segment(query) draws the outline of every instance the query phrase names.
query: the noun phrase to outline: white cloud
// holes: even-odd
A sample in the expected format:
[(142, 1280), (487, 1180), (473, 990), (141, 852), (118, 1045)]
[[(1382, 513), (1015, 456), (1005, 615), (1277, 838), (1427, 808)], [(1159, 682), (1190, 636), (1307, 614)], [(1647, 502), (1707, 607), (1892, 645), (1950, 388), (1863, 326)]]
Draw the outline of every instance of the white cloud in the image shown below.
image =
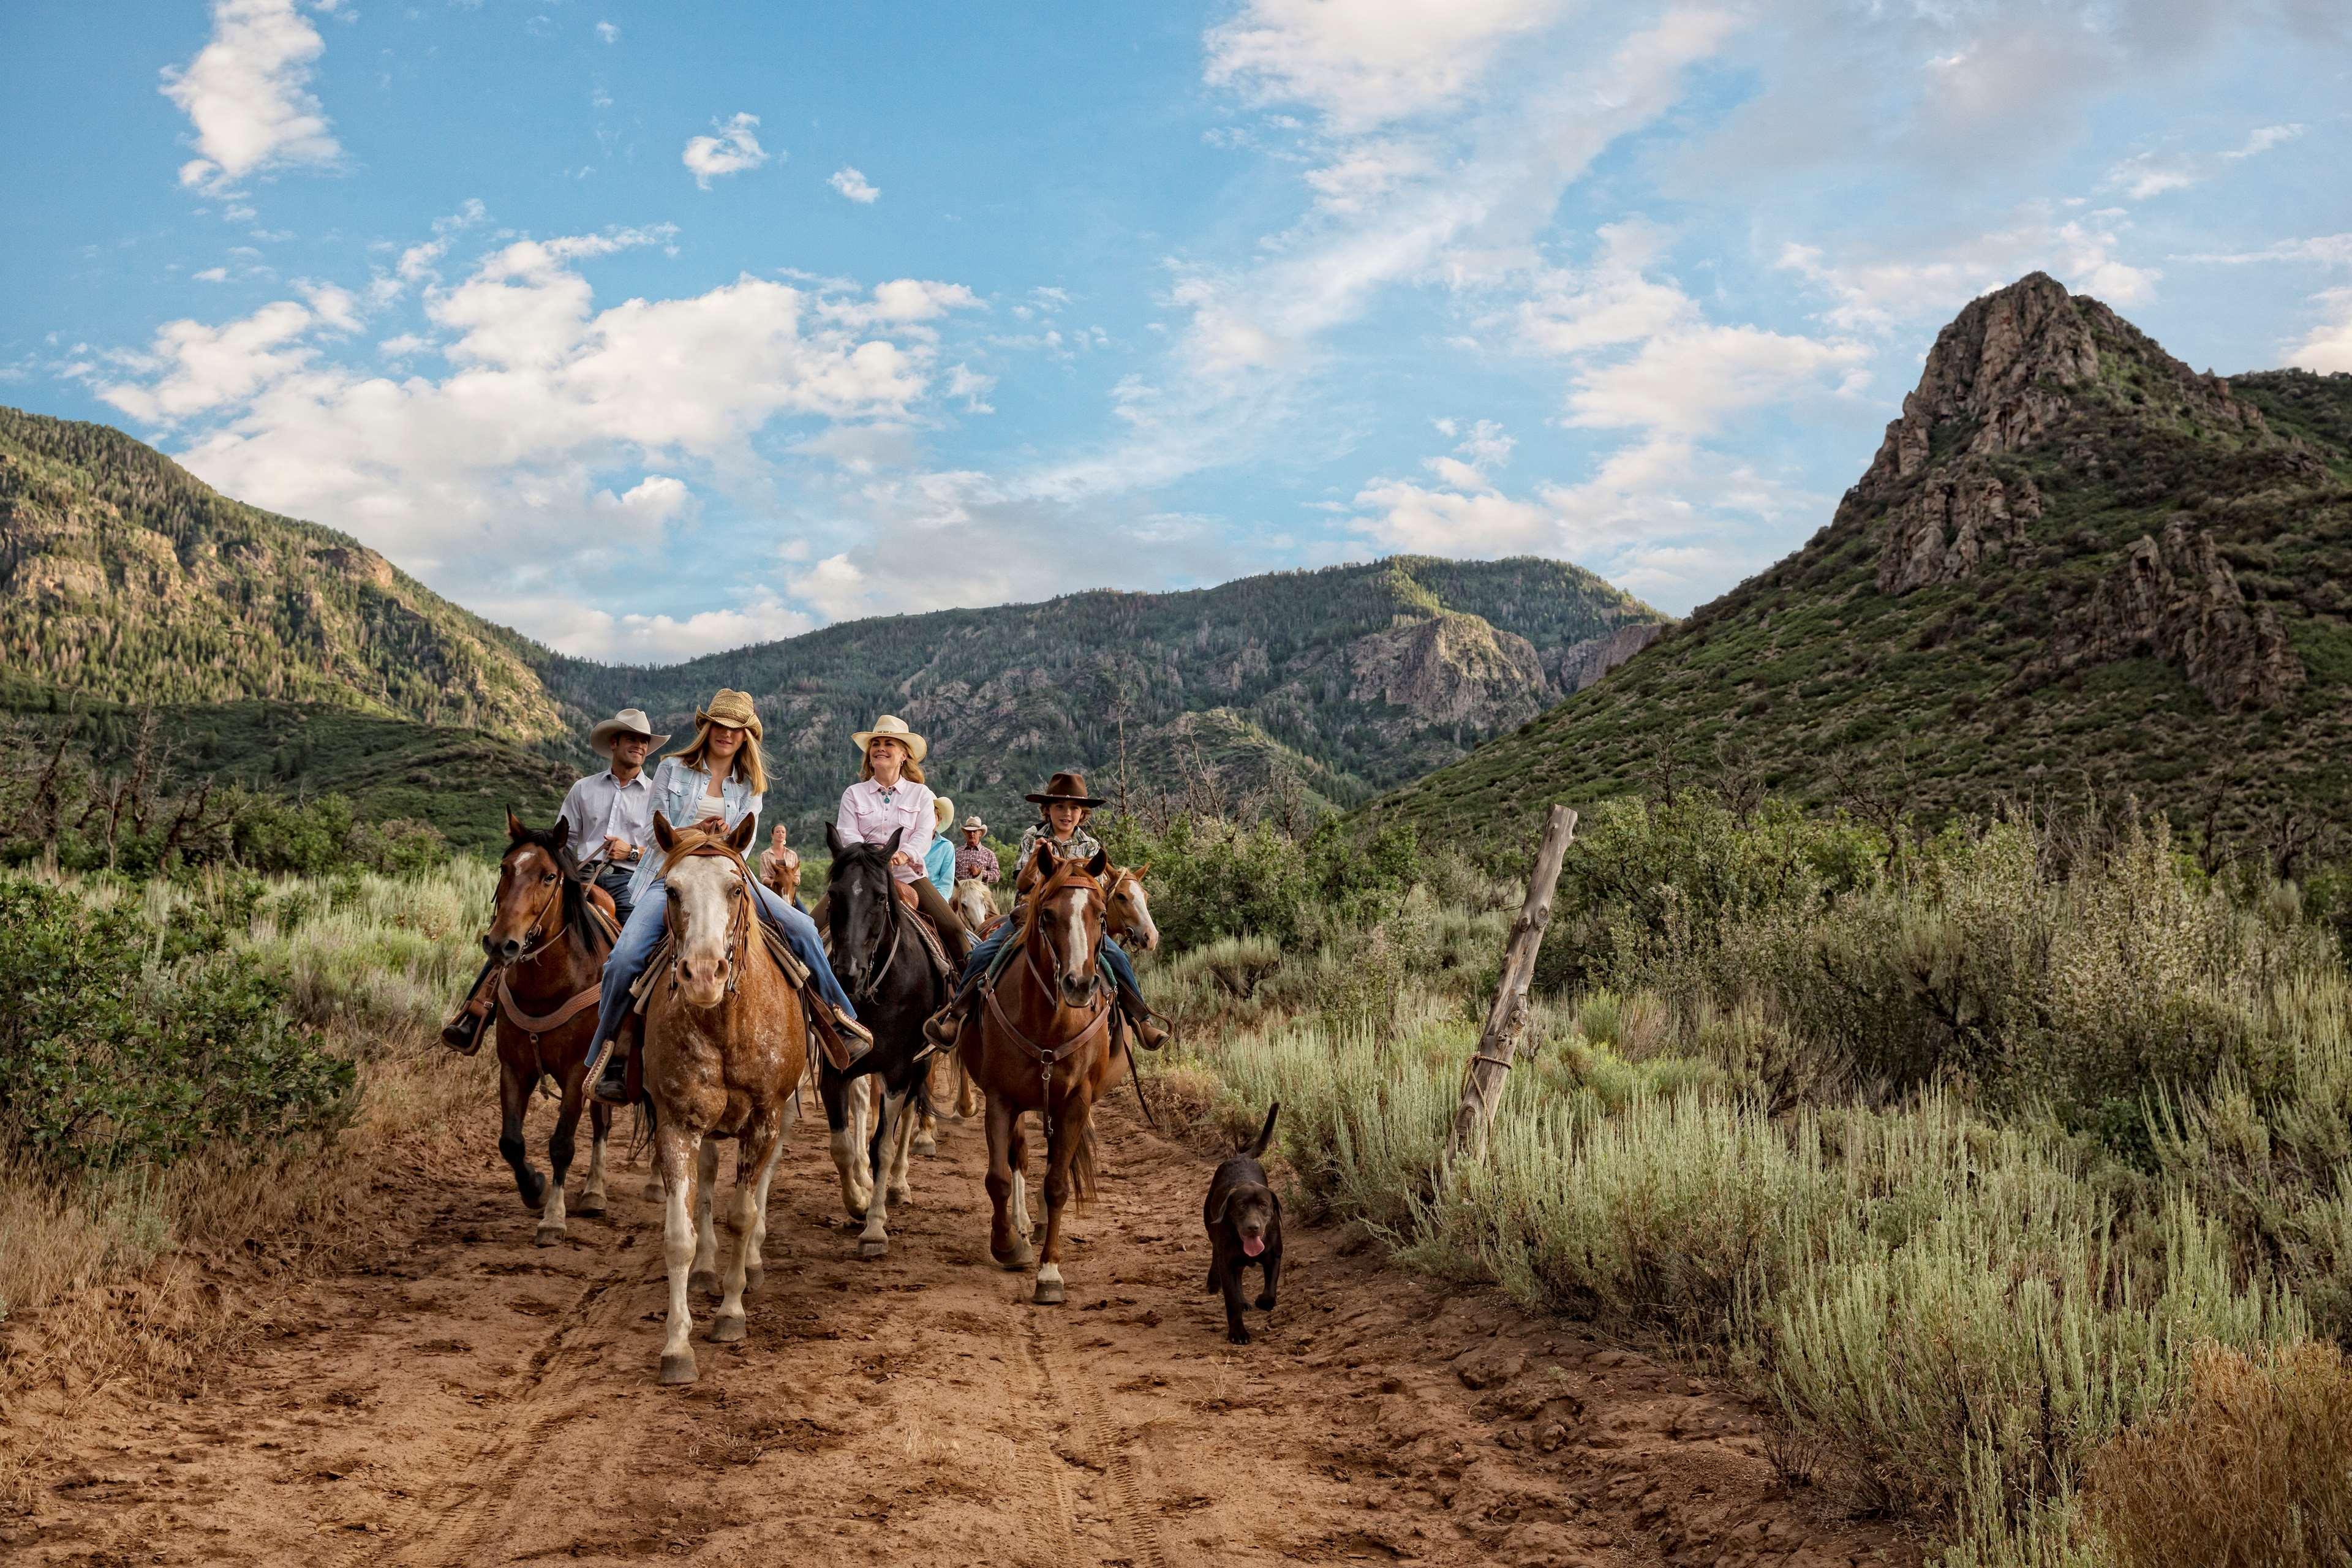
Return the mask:
[(291, 0), (214, 0), (211, 39), (187, 66), (165, 69), (162, 91), (193, 121), (199, 157), (183, 164), (179, 179), (184, 185), (220, 187), (251, 174), (288, 165), (327, 165), (338, 161), (342, 151), (317, 99), (308, 90), (312, 63), (325, 48), (320, 34)]
[(992, 414), (995, 409), (984, 400), (996, 384), (996, 377), (974, 372), (968, 364), (959, 363), (950, 367), (944, 391), (946, 396), (963, 400), (966, 411), (977, 414)]
[(739, 594), (736, 605), (677, 616), (667, 614), (614, 613), (570, 597), (544, 595), (468, 601), (480, 612), (520, 630), (564, 654), (617, 663), (665, 664), (803, 634), (817, 626), (814, 616), (782, 600), (768, 584), (755, 584)]
[(665, 524), (691, 513), (695, 499), (688, 484), (674, 477), (656, 474), (647, 476), (626, 491), (617, 495), (609, 490), (599, 493), (593, 501), (596, 508), (638, 525), (657, 531)]
[(1302, 178), (1316, 195), (1318, 207), (1341, 216), (1368, 212), (1378, 200), (1408, 181), (1432, 174), (1436, 160), (1428, 146), (1393, 140), (1361, 142), (1346, 148), (1333, 163), (1307, 172)]
[(2290, 362), (2297, 366), (2320, 373), (2352, 373), (2352, 287), (2327, 289), (2315, 297), (2313, 303), (2327, 313), (2305, 342), (2291, 352)]
[(227, 281), (228, 271), (225, 267), (215, 266), (192, 274), (192, 278), (195, 280), (217, 283)]
[(1587, 427), (1643, 429), (1696, 437), (1713, 430), (1727, 414), (1778, 403), (1834, 376), (1842, 382), (1865, 362), (1869, 352), (1858, 342), (1822, 341), (1743, 326), (1697, 325), (1662, 331), (1647, 340), (1632, 358), (1580, 371), (1569, 400), (1568, 424)]
[(1452, 0), (1443, 5), (1416, 0), (1247, 0), (1235, 17), (1208, 31), (1206, 78), (1212, 84), (1235, 87), (1259, 102), (1300, 102), (1318, 110), (1333, 129), (1347, 133), (1445, 107), (1473, 89), (1507, 41), (1539, 31), (1570, 9), (1569, 0)]
[(979, 308), (981, 302), (966, 285), (902, 278), (876, 285), (866, 300), (828, 299), (819, 307), (827, 319), (853, 328), (878, 325), (906, 326), (935, 321), (956, 310)]
[(724, 123), (714, 121), (718, 135), (697, 135), (687, 142), (680, 161), (694, 174), (698, 187), (708, 190), (713, 178), (760, 167), (775, 156), (762, 148), (755, 133), (761, 119), (755, 115), (740, 111)]
[(2058, 222), (2043, 206), (2030, 204), (2006, 226), (1942, 244), (1906, 243), (1906, 237), (1895, 237), (1876, 247), (1889, 258), (1830, 260), (1821, 247), (1792, 243), (1785, 246), (1777, 264), (1824, 288), (1836, 301), (1822, 319), (1841, 331), (1882, 332), (1918, 320), (1948, 316), (1968, 300), (2035, 270), (2046, 270), (2074, 289), (2093, 294), (2112, 305), (2129, 307), (2153, 298), (2162, 269), (2122, 259), (2124, 225), (2115, 214), (2098, 214)]
[(621, 37), (621, 28), (615, 24), (609, 21), (599, 21), (594, 26), (594, 30), (599, 39), (606, 45), (615, 45)]
[(856, 203), (869, 205), (878, 200), (881, 193), (855, 167), (845, 166), (833, 174), (828, 182), (833, 188), (844, 196)]
[(311, 311), (293, 301), (279, 301), (262, 307), (251, 316), (216, 327), (184, 319), (161, 327), (145, 354), (130, 356), (132, 369), (149, 374), (146, 382), (127, 381), (100, 385), (100, 399), (138, 420), (164, 425), (238, 401), (302, 368), (314, 353), (299, 340), (315, 324)]
[(2238, 147), (2213, 153), (2187, 152), (2175, 150), (2143, 152), (2122, 161), (2110, 169), (2105, 183), (2136, 202), (2192, 186), (2221, 174), (2229, 164), (2250, 159), (2301, 136), (2305, 127), (2291, 123), (2257, 128)]
[(2352, 232), (2282, 241), (2251, 251), (2197, 254), (2176, 257), (2172, 259), (2191, 263), (2235, 265), (2284, 261), (2306, 261), (2329, 266), (2352, 266)]

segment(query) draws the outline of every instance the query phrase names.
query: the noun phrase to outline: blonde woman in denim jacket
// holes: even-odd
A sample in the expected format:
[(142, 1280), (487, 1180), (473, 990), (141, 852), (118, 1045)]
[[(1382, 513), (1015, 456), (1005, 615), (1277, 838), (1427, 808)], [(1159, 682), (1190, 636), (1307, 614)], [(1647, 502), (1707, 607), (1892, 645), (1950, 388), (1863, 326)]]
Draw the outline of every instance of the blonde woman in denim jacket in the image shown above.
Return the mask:
[[(685, 828), (709, 818), (729, 831), (749, 816), (756, 821), (764, 802), (764, 769), (760, 749), (762, 729), (748, 694), (723, 688), (697, 716), (698, 729), (692, 743), (661, 761), (652, 781), (653, 805), (676, 827)], [(666, 883), (659, 878), (659, 853), (647, 853), (639, 861), (630, 888), (635, 909), (605, 965), (594, 1050), (613, 1037), (625, 1016), (632, 990), (663, 934), (667, 900)], [(858, 1039), (869, 1039), (828, 962), (813, 920), (756, 879), (751, 885), (765, 922), (777, 931), (809, 970), (838, 1027)], [(621, 1050), (609, 1053), (594, 1091), (599, 1100), (625, 1103), (626, 1062)]]

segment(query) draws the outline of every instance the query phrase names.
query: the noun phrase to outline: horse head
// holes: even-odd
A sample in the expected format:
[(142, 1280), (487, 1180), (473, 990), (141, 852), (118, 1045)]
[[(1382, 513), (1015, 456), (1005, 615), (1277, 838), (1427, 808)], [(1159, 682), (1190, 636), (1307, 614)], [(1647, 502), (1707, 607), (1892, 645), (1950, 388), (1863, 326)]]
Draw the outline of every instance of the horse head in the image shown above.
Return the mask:
[(1101, 988), (1097, 957), (1104, 933), (1108, 902), (1100, 879), (1109, 870), (1108, 858), (1099, 851), (1087, 861), (1057, 858), (1047, 845), (1040, 844), (1035, 868), (1040, 879), (1030, 902), (1030, 933), (1042, 942), (1051, 959), (1051, 971), (1063, 1005), (1075, 1008), (1093, 1007)]
[(827, 880), (829, 934), (834, 968), (844, 987), (854, 995), (867, 994), (877, 981), (895, 913), (891, 858), (898, 851), (904, 830), (897, 831), (880, 847), (845, 840), (828, 824), (827, 843), (833, 857)]
[(709, 1010), (720, 1005), (727, 995), (752, 917), (750, 871), (743, 857), (756, 827), (756, 819), (747, 814), (733, 830), (673, 827), (658, 810), (654, 818), (655, 840), (666, 857), (661, 873), (668, 892), (665, 916), (675, 942), (673, 962), (681, 994), (689, 1005)]
[(1150, 910), (1149, 899), (1143, 879), (1150, 870), (1148, 864), (1133, 868), (1111, 868), (1108, 883), (1107, 925), (1109, 934), (1140, 945), (1146, 951), (1156, 951), (1161, 940)]
[(993, 898), (987, 883), (974, 877), (957, 881), (950, 905), (968, 930), (976, 936), (994, 919), (996, 912)]
[(530, 828), (509, 810), (507, 815), (509, 847), (502, 856), (491, 923), (484, 943), (491, 958), (510, 964), (542, 945), (561, 929), (566, 881), (578, 879), (577, 862), (569, 845), (569, 822), (560, 817), (552, 829)]

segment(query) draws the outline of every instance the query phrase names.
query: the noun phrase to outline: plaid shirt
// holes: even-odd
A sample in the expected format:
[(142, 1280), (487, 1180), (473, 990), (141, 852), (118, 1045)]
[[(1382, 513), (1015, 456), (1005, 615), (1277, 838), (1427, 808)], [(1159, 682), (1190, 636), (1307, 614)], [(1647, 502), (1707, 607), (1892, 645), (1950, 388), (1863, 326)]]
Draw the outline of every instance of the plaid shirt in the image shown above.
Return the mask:
[(1035, 847), (1041, 841), (1053, 844), (1057, 859), (1089, 858), (1102, 849), (1098, 842), (1084, 826), (1076, 827), (1068, 840), (1057, 844), (1052, 839), (1050, 827), (1042, 822), (1027, 827), (1020, 842), (1016, 863), (1025, 867), (1032, 859)]
[(956, 879), (976, 879), (993, 884), (1001, 879), (1002, 869), (996, 853), (983, 845), (959, 847), (955, 852), (954, 873)]

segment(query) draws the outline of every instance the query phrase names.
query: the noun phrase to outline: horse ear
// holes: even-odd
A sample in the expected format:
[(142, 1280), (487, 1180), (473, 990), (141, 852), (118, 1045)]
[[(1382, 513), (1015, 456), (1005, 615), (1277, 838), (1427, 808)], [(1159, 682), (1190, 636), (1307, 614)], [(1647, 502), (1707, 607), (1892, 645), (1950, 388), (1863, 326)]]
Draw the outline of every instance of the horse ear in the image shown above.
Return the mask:
[(1107, 852), (1098, 849), (1087, 863), (1087, 869), (1090, 875), (1099, 879), (1107, 874), (1110, 864)]
[(524, 838), (528, 831), (524, 824), (518, 818), (509, 805), (506, 810), (507, 830), (509, 836), (510, 843), (520, 842)]
[(1056, 858), (1049, 844), (1040, 839), (1033, 855), (1033, 865), (1041, 876), (1050, 875), (1055, 868)]
[(882, 848), (882, 856), (886, 861), (898, 851), (905, 830), (902, 826), (893, 832)]
[(1150, 868), (1150, 863), (1147, 861), (1135, 868), (1132, 874), (1136, 879), (1140, 880), (1148, 875)]
[(845, 846), (839, 834), (835, 824), (828, 822), (826, 826), (826, 842), (830, 856), (837, 862), (845, 853)]
[(666, 852), (673, 848), (677, 838), (677, 834), (664, 813), (657, 808), (654, 814), (653, 821), (654, 836), (658, 847)]
[(552, 845), (559, 852), (569, 843), (570, 823), (568, 818), (560, 816), (552, 831)]
[(747, 849), (756, 833), (757, 820), (754, 815), (747, 813), (729, 834), (727, 837), (727, 843), (740, 854)]

